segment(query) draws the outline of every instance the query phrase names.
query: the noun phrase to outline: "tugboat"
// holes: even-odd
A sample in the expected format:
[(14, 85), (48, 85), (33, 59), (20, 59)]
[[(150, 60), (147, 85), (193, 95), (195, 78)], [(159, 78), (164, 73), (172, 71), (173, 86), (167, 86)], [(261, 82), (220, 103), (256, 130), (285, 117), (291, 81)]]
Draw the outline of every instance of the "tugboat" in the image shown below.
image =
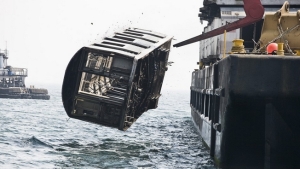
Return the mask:
[(0, 50), (0, 98), (21, 99), (39, 99), (48, 100), (51, 98), (48, 94), (48, 90), (46, 89), (38, 88), (34, 88), (34, 86), (30, 86), (30, 88), (25, 87), (25, 78), (27, 77), (28, 73), (28, 72), (26, 68), (17, 68), (10, 66), (7, 65), (8, 54), (8, 50)]
[(253, 168), (258, 169), (296, 169), (300, 168), (300, 110), (300, 5), (299, 0), (290, 0), (290, 4), (280, 0), (203, 0), (204, 7), (200, 9), (200, 20), (209, 22), (202, 34), (174, 45), (175, 48), (200, 41), (200, 47), (199, 68), (192, 73), (190, 101), (192, 119), (196, 128), (202, 137), (203, 141), (210, 150), (210, 155), (215, 159), (216, 165), (222, 168), (235, 169)]

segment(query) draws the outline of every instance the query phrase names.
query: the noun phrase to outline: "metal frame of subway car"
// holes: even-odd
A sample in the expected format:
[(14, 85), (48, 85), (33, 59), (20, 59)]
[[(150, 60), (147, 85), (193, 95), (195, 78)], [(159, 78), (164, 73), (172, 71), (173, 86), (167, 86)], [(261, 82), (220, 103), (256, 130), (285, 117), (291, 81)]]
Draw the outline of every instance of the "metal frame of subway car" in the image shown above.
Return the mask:
[(82, 48), (73, 56), (68, 65), (65, 74), (62, 90), (62, 98), (65, 110), (69, 117), (119, 129), (120, 130), (127, 130), (147, 109), (156, 109), (167, 65), (172, 37), (148, 30), (133, 28), (128, 28), (111, 36), (105, 37), (100, 41)]
[(248, 55), (231, 55), (210, 66), (193, 72), (193, 78), (191, 89), (191, 112), (194, 123), (206, 144), (210, 149), (210, 153), (217, 163), (217, 165), (223, 168), (300, 168), (300, 162), (298, 159), (300, 155), (300, 84), (300, 56)]

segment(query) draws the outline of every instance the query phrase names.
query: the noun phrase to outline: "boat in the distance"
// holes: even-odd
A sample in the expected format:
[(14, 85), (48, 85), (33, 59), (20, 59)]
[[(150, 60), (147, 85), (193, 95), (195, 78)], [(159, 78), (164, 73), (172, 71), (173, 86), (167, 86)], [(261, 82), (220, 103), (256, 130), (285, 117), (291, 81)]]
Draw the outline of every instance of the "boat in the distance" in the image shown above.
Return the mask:
[(26, 78), (28, 74), (28, 70), (25, 68), (18, 68), (10, 66), (7, 65), (8, 54), (8, 50), (0, 50), (0, 98), (21, 99), (39, 99), (48, 100), (51, 98), (48, 94), (48, 90), (47, 89), (39, 88), (35, 88), (32, 84), (28, 89), (25, 84), (25, 78)]

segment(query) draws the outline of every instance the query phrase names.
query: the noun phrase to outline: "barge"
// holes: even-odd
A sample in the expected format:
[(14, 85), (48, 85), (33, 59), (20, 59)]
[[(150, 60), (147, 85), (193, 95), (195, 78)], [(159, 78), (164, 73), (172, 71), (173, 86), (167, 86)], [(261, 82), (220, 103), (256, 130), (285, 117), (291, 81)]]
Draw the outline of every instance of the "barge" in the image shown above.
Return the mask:
[(300, 16), (300, 4), (298, 0), (290, 0), (290, 3), (279, 0), (203, 0), (204, 7), (200, 8), (200, 20), (208, 23), (202, 34), (174, 45), (176, 47), (187, 45), (198, 41), (200, 46), (199, 68), (193, 72), (190, 90), (190, 102), (192, 119), (197, 130), (208, 148), (218, 167), (232, 169), (236, 168), (275, 169), (295, 169), (300, 168), (300, 124)]
[(39, 88), (35, 88), (34, 86), (26, 87), (25, 83), (25, 79), (28, 75), (28, 70), (25, 68), (18, 68), (10, 66), (7, 65), (8, 54), (8, 50), (0, 50), (0, 98), (19, 99), (38, 99), (49, 100), (50, 96), (48, 95), (48, 91), (47, 89)]

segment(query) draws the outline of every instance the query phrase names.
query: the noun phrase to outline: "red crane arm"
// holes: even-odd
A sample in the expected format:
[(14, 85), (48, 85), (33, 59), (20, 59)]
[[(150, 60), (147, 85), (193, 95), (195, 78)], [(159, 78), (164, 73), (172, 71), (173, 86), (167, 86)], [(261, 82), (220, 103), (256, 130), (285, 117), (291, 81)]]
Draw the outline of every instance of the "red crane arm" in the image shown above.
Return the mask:
[(224, 33), (225, 29), (227, 31), (231, 31), (249, 25), (258, 21), (263, 18), (264, 13), (264, 9), (262, 5), (260, 0), (243, 0), (244, 4), (244, 8), (246, 15), (246, 17), (244, 18), (231, 23), (218, 28), (211, 31), (186, 40), (173, 45), (173, 47), (178, 47), (187, 45), (205, 39)]

